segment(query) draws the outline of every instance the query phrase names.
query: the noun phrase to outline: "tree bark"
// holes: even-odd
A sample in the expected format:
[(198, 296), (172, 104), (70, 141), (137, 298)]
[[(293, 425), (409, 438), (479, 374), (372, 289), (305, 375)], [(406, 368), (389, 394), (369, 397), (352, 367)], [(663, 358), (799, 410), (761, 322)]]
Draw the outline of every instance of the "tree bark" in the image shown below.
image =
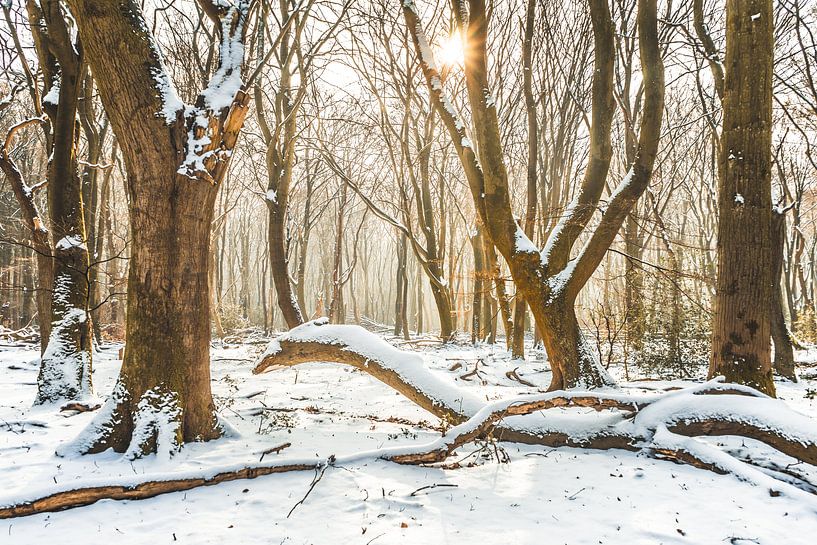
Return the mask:
[(723, 130), (721, 135), (718, 234), (718, 268), (714, 315), (710, 376), (721, 374), (729, 381), (749, 385), (771, 395), (775, 393), (772, 377), (770, 341), (771, 330), (771, 306), (757, 303), (772, 300), (771, 223), (771, 154), (774, 17), (771, 0), (727, 0), (726, 54), (723, 105)]
[[(208, 269), (210, 233), (216, 195), (247, 111), (248, 95), (239, 90), (229, 105), (213, 105), (205, 94), (200, 95), (189, 117), (175, 95), (140, 8), (136, 1), (71, 0), (70, 5), (104, 105), (121, 148), (126, 167), (129, 198), (131, 253), (129, 264), (125, 353), (119, 379), (110, 398), (90, 426), (68, 448), (79, 453), (100, 452), (110, 448), (134, 457), (150, 452), (174, 450), (181, 442), (208, 440), (221, 435), (210, 390), (209, 350), (210, 332)], [(223, 22), (221, 40), (233, 47), (244, 40), (248, 3), (238, 2), (229, 6), (211, 4), (216, 22)], [(221, 58), (222, 74), (240, 70), (229, 58)]]
[(773, 210), (771, 224), (771, 251), (772, 269), (771, 278), (772, 282), (771, 295), (771, 330), (774, 347), (774, 356), (773, 367), (775, 372), (784, 377), (797, 382), (795, 368), (792, 337), (786, 324), (782, 302), (781, 279), (783, 269), (786, 219), (784, 210)]
[(42, 3), (42, 16), (47, 32), (47, 46), (59, 63), (58, 104), (44, 104), (52, 126), (52, 151), (48, 167), (48, 202), (54, 257), (53, 284), (51, 295), (51, 315), (52, 325), (47, 346), (41, 360), (35, 405), (83, 398), (91, 393), (92, 334), (88, 313), (89, 303), (88, 254), (82, 194), (82, 185), (78, 167), (77, 148), (78, 137), (76, 120), (83, 69), (82, 47), (71, 38), (58, 0), (48, 0)]

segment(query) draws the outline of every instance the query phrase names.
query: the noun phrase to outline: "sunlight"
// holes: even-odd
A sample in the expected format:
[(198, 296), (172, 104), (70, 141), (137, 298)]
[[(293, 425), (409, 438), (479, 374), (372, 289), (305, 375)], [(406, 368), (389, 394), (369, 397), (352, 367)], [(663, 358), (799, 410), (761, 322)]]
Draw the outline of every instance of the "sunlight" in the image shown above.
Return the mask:
[(459, 32), (455, 32), (441, 41), (436, 52), (440, 63), (444, 66), (450, 67), (456, 65), (462, 65), (464, 61), (464, 53), (462, 41)]

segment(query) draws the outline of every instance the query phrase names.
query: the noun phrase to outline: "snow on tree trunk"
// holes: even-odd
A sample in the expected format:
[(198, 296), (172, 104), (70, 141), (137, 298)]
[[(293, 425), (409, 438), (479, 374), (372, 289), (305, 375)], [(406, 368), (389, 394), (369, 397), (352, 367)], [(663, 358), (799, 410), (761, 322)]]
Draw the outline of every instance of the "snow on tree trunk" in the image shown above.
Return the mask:
[(211, 394), (209, 361), (210, 317), (208, 260), (215, 199), (248, 108), (248, 96), (242, 91), (241, 68), (249, 2), (239, 1), (231, 4), (203, 2), (201, 7), (222, 29), (218, 68), (194, 105), (183, 104), (177, 96), (138, 4), (127, 1), (128, 9), (103, 0), (71, 0), (71, 6), (105, 109), (122, 149), (127, 175), (131, 236), (131, 253), (129, 265), (125, 352), (118, 382), (112, 395), (86, 431), (62, 451), (67, 454), (99, 452), (110, 448), (133, 457), (152, 452), (172, 453), (182, 442), (209, 440), (222, 435)]
[(88, 271), (89, 261), (84, 220), (81, 180), (79, 175), (76, 149), (77, 129), (76, 117), (82, 80), (82, 61), (76, 45), (70, 35), (58, 1), (43, 2), (43, 19), (52, 44), (50, 48), (59, 63), (59, 80), (52, 88), (57, 102), (43, 100), (52, 128), (52, 151), (48, 167), (48, 204), (53, 242), (54, 269), (53, 286), (51, 293), (51, 313), (52, 325), (47, 346), (42, 356), (35, 404), (81, 399), (91, 393), (91, 358), (92, 334), (87, 313), (88, 301)]

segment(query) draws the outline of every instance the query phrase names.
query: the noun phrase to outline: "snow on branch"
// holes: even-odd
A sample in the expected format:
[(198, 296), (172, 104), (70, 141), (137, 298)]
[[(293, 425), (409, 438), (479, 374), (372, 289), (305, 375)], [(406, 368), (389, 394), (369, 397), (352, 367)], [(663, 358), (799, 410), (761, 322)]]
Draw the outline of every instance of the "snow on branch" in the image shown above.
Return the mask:
[[(155, 61), (151, 71), (162, 106), (157, 115), (162, 116), (168, 125), (183, 124), (187, 131), (185, 156), (178, 169), (178, 174), (192, 178), (202, 177), (213, 183), (217, 182), (216, 168), (230, 157), (235, 140), (231, 132), (237, 132), (232, 124), (242, 125), (246, 108), (242, 97), (243, 91), (242, 68), (245, 49), (244, 44), (251, 0), (238, 0), (234, 2), (218, 1), (204, 2), (205, 11), (218, 23), (220, 32), (219, 65), (205, 88), (199, 95), (195, 104), (185, 104), (179, 97), (165, 67), (159, 48), (148, 31), (143, 29), (149, 37)], [(230, 115), (235, 110), (241, 110), (236, 119), (241, 123), (230, 123)]]
[(201, 92), (200, 97), (203, 107), (215, 113), (229, 107), (242, 86), (241, 69), (244, 57), (244, 30), (250, 2), (240, 1), (235, 6), (231, 6), (221, 20), (221, 41), (219, 53), (220, 64), (217, 70), (210, 80), (205, 90)]

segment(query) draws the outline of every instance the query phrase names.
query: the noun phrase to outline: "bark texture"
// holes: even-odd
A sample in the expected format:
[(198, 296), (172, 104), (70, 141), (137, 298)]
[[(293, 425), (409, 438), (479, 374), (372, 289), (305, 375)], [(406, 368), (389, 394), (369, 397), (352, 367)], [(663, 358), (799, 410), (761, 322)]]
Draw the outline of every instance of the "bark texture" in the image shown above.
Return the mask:
[[(119, 380), (106, 406), (86, 431), (71, 446), (80, 452), (99, 452), (109, 448), (135, 456), (161, 449), (171, 449), (183, 442), (212, 439), (220, 435), (210, 388), (209, 351), (210, 330), (208, 260), (211, 225), (218, 184), (226, 172), (228, 159), (246, 115), (248, 96), (240, 90), (229, 106), (210, 109), (203, 94), (195, 103), (199, 116), (184, 117), (155, 46), (138, 4), (133, 1), (71, 0), (71, 7), (106, 111), (119, 142), (126, 167), (131, 231), (131, 254), (129, 264), (125, 352)], [(247, 4), (240, 1), (234, 6), (203, 4), (209, 16), (223, 23), (221, 40), (243, 39)], [(228, 74), (239, 67), (225, 67)]]
[(42, 356), (38, 380), (38, 390), (35, 404), (40, 404), (79, 399), (91, 393), (92, 335), (88, 313), (89, 296), (88, 273), (89, 263), (82, 194), (82, 187), (77, 158), (78, 128), (76, 121), (84, 63), (81, 42), (72, 40), (60, 2), (56, 0), (42, 1), (40, 17), (46, 31), (40, 43), (48, 52), (42, 52), (40, 56), (53, 55), (59, 66), (58, 80), (58, 104), (44, 103), (43, 107), (51, 121), (52, 147), (47, 171), (48, 189), (48, 202), (54, 262), (51, 296), (51, 315), (52, 325), (46, 348)]
[(723, 374), (728, 381), (749, 385), (771, 395), (775, 392), (772, 376), (770, 337), (771, 333), (771, 305), (757, 303), (772, 301), (771, 220), (771, 151), (774, 18), (771, 0), (728, 0), (726, 9), (727, 17), (725, 71), (723, 99), (723, 125), (719, 163), (718, 273), (714, 311), (713, 336), (710, 375)]

